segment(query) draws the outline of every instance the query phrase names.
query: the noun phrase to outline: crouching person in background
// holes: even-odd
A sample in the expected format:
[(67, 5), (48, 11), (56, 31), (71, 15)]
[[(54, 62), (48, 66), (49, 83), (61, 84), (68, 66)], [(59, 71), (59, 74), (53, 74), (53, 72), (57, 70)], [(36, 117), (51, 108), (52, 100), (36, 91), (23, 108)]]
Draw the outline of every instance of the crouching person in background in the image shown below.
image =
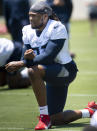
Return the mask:
[(8, 87), (11, 88), (25, 88), (29, 86), (30, 84), (30, 82), (28, 76), (28, 69), (26, 68), (24, 68), (18, 71), (9, 73), (5, 70), (5, 64), (7, 64), (9, 62), (13, 61), (17, 61), (21, 59), (22, 49), (22, 45), (18, 42), (14, 42), (14, 43), (10, 40), (4, 38), (0, 38), (0, 86), (4, 86), (4, 85), (8, 84)]

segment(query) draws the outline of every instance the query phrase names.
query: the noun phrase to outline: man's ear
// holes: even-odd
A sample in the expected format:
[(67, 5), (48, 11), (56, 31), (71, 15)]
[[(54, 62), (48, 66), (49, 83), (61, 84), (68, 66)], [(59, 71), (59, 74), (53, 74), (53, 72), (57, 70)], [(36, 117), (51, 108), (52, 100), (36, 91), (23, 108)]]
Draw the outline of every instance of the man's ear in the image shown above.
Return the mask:
[(44, 14), (43, 16), (43, 20), (46, 22), (48, 19), (48, 14)]

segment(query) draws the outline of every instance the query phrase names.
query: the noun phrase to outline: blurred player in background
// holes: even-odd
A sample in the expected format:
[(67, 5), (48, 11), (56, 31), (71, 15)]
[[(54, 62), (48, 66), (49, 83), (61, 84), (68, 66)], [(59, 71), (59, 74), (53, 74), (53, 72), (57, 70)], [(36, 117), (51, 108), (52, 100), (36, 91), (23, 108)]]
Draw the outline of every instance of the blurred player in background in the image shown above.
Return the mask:
[(60, 21), (64, 24), (67, 30), (67, 31), (69, 35), (70, 25), (70, 20), (72, 13), (73, 9), (73, 5), (72, 0), (47, 0), (47, 2), (52, 8), (54, 12), (58, 17)]
[[(27, 69), (22, 69), (22, 70), (17, 72), (9, 73), (5, 70), (5, 64), (12, 61), (19, 61), (21, 58), (22, 50), (22, 46), (19, 42), (16, 42), (14, 43), (10, 40), (4, 38), (0, 38), (0, 86), (4, 86), (4, 85), (8, 84), (9, 88), (21, 88), (28, 87), (30, 84), (28, 76)], [(19, 46), (21, 45), (21, 47)]]
[(90, 124), (90, 125), (85, 127), (83, 130), (84, 131), (97, 131), (97, 110), (96, 110), (91, 119)]
[(96, 110), (91, 119), (90, 125), (91, 124), (93, 127), (94, 125), (97, 129), (97, 112)]
[(23, 44), (22, 41), (22, 30), (23, 26), (29, 24), (29, 20), (28, 13), (30, 7), (29, 2), (29, 0), (3, 0), (3, 7), (5, 19), (6, 25), (8, 30), (11, 35), (13, 41), (17, 41), (21, 43), (22, 44)]
[(84, 127), (83, 131), (97, 131), (97, 128), (93, 126), (88, 126)]
[(95, 35), (97, 28), (97, 0), (86, 0), (86, 4), (88, 7), (88, 11), (90, 24), (90, 33), (91, 35)]
[[(6, 70), (10, 72), (15, 71), (23, 67), (28, 67), (29, 76), (32, 84), (32, 87), (38, 103), (40, 111), (39, 123), (38, 124), (35, 128), (35, 130), (42, 130), (47, 129), (51, 127), (51, 125), (63, 125), (71, 122), (78, 119), (82, 118), (91, 117), (94, 112), (93, 107), (97, 109), (97, 106), (94, 101), (89, 103), (87, 108), (82, 110), (72, 111), (74, 110), (69, 110), (63, 111), (65, 104), (67, 96), (68, 88), (69, 84), (76, 78), (77, 70), (78, 72), (77, 67), (75, 63), (72, 59), (69, 52), (68, 47), (68, 37), (66, 29), (64, 25), (59, 21), (54, 20), (54, 19), (51, 7), (46, 3), (42, 1), (34, 4), (30, 9), (29, 13), (30, 25), (24, 27), (23, 30), (23, 39), (25, 48), (25, 52), (23, 58), (23, 60), (15, 62), (11, 62), (6, 65)], [(44, 82), (44, 81), (46, 81), (46, 86)]]

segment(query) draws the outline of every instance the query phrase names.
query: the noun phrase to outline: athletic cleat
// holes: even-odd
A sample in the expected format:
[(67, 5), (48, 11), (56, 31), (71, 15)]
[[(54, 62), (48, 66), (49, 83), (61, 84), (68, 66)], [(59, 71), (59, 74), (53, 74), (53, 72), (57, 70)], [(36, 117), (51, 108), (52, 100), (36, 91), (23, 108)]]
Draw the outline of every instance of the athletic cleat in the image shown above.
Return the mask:
[(39, 122), (35, 128), (35, 130), (43, 130), (51, 128), (51, 123), (49, 115), (40, 115), (39, 120)]
[(88, 110), (90, 114), (90, 118), (92, 116), (97, 109), (97, 103), (96, 105), (95, 101), (91, 101), (93, 102), (88, 102), (87, 108), (84, 109), (88, 109)]
[(93, 101), (91, 102), (89, 102), (87, 107), (89, 108), (93, 108), (91, 109), (97, 110), (97, 104)]

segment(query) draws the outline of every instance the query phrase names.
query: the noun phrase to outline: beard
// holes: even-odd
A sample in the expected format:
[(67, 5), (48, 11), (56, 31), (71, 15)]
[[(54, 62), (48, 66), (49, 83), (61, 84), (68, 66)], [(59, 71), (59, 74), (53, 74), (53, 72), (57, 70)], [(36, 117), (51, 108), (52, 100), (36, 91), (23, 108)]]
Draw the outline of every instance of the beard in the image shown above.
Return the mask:
[(43, 25), (43, 21), (41, 24), (33, 26), (32, 25), (30, 26), (34, 29), (41, 29), (39, 28), (43, 27), (44, 23)]

